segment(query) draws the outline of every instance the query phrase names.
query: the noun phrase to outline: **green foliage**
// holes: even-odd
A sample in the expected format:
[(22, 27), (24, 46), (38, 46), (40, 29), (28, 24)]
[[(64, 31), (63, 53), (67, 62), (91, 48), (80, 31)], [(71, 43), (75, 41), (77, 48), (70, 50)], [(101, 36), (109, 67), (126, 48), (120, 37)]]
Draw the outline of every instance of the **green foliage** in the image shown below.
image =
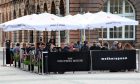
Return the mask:
[(16, 53), (15, 52), (13, 59), (17, 62), (20, 60), (20, 55)]
[(30, 61), (29, 60), (25, 60), (22, 62), (26, 65), (29, 65), (30, 63)]

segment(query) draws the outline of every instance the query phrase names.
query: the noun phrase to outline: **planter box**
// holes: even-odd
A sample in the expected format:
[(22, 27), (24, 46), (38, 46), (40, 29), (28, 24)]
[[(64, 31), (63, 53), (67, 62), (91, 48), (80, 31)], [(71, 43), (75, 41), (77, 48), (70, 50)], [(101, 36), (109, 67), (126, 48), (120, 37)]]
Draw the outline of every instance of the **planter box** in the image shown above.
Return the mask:
[(28, 71), (29, 65), (25, 65), (24, 63), (24, 70)]
[(19, 68), (18, 65), (19, 67), (19, 62), (16, 62), (16, 67)]
[(15, 61), (13, 61), (13, 65), (15, 68)]
[(38, 66), (34, 66), (34, 72), (37, 73), (38, 73)]
[(24, 65), (25, 64), (21, 63), (21, 69), (24, 69)]

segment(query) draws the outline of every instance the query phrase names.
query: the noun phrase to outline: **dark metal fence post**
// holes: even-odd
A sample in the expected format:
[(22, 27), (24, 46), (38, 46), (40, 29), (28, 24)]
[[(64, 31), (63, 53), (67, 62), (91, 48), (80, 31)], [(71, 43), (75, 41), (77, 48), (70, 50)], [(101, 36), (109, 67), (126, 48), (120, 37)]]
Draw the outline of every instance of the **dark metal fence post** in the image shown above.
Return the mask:
[(3, 66), (5, 66), (5, 48), (3, 48)]
[(90, 58), (91, 62), (90, 65), (91, 63), (90, 68), (90, 72), (88, 73), (92, 73), (92, 50), (90, 50)]
[(136, 49), (136, 72), (140, 72), (140, 49)]

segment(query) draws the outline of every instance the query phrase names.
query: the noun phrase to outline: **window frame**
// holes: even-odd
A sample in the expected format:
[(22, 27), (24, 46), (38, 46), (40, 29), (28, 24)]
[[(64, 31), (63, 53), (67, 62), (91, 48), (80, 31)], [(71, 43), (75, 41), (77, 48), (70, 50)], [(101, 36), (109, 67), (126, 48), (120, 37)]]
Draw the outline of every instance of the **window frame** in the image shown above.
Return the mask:
[[(122, 4), (123, 7), (122, 7), (122, 14), (116, 14), (116, 15), (119, 15), (123, 17), (132, 17), (133, 19), (135, 19), (135, 10), (133, 6), (128, 0), (122, 0), (123, 3)], [(122, 26), (122, 35), (121, 38), (110, 38), (110, 28), (107, 28), (107, 37), (106, 38), (103, 38), (103, 40), (135, 40), (135, 33), (137, 32), (135, 31), (135, 26), (133, 26), (134, 29), (133, 29), (133, 38), (127, 38), (125, 37), (125, 26)], [(130, 6), (130, 5), (133, 11), (132, 13), (125, 13), (125, 4), (126, 2), (129, 3)], [(107, 0), (107, 2), (104, 4), (104, 7), (105, 7), (104, 10), (106, 10), (106, 12), (110, 12), (110, 7), (111, 7), (110, 0)], [(102, 38), (99, 38), (99, 40), (102, 40)], [(106, 9), (105, 9), (106, 8)], [(129, 32), (130, 33), (130, 32)]]

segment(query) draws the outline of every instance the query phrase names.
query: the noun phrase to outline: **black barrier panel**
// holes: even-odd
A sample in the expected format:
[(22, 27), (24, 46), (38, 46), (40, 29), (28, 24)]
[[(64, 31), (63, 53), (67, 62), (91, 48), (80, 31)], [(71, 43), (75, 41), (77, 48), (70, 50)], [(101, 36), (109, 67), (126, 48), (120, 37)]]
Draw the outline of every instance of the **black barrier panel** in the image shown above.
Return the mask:
[(13, 62), (12, 58), (10, 54), (10, 48), (6, 48), (6, 64), (12, 64)]
[(44, 73), (48, 73), (48, 52), (44, 52), (42, 53), (43, 55), (43, 68), (44, 70), (43, 69)]
[(92, 69), (95, 70), (116, 70), (114, 71), (119, 70), (123, 70), (132, 69), (136, 69), (136, 51), (134, 50), (126, 50), (124, 51), (91, 51), (92, 59)]
[(89, 62), (90, 58), (89, 53), (87, 52), (52, 52), (54, 53), (49, 53), (48, 58), (48, 71), (51, 72), (58, 72), (73, 71), (89, 71), (90, 61)]

